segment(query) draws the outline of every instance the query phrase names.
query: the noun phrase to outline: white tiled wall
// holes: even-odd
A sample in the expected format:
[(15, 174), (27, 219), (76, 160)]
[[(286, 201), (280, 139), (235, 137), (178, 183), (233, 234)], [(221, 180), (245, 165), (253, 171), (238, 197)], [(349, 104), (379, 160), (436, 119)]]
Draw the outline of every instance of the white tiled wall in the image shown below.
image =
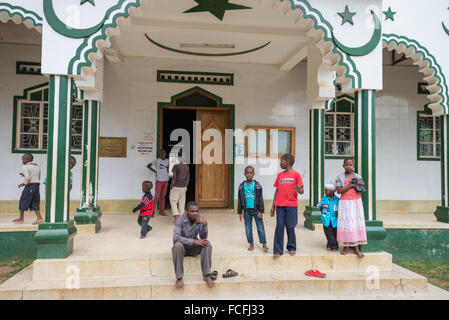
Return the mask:
[[(144, 138), (144, 133), (157, 129), (157, 102), (170, 101), (170, 97), (194, 86), (190, 84), (156, 83), (157, 69), (235, 73), (235, 86), (202, 85), (203, 88), (223, 98), (223, 103), (236, 105), (236, 128), (244, 129), (246, 125), (296, 126), (296, 159), (295, 169), (301, 173), (307, 172), (305, 177), (306, 191), (302, 198), (308, 198), (309, 190), (309, 140), (309, 116), (306, 104), (306, 64), (302, 63), (290, 72), (279, 71), (276, 66), (264, 65), (199, 62), (157, 59), (125, 58), (122, 64), (105, 64), (104, 101), (101, 108), (100, 135), (104, 137), (128, 137), (128, 157), (124, 159), (101, 158), (99, 170), (99, 199), (135, 199), (139, 197), (141, 180), (155, 178), (145, 166), (153, 159), (148, 156), (141, 156), (131, 147)], [(415, 69), (397, 66), (393, 69), (386, 67), (384, 74), (384, 90), (377, 95), (377, 194), (379, 200), (438, 200), (440, 196), (440, 162), (421, 162), (416, 160), (416, 113), (426, 102), (426, 96), (416, 94), (417, 84), (422, 78)], [(0, 187), (0, 200), (17, 200), (21, 194), (16, 185), (22, 182), (18, 174), (21, 170), (20, 155), (11, 154), (12, 116), (13, 96), (22, 94), (24, 88), (47, 81), (45, 77), (15, 75), (15, 61), (40, 61), (39, 48), (0, 45), (1, 58), (0, 63), (0, 119), (1, 123), (0, 140), (0, 150), (3, 156), (0, 161), (3, 175)], [(263, 184), (265, 198), (272, 199), (274, 175), (262, 176), (258, 170), (256, 178)], [(326, 181), (333, 180), (341, 170), (341, 161), (326, 160)], [(73, 199), (79, 199), (81, 168), (78, 164), (74, 171), (74, 185), (71, 195)], [(235, 188), (242, 181), (244, 164), (238, 164), (235, 168)], [(37, 154), (36, 161), (41, 164), (44, 178), (46, 173), (46, 156)], [(79, 164), (81, 156), (76, 156)]]

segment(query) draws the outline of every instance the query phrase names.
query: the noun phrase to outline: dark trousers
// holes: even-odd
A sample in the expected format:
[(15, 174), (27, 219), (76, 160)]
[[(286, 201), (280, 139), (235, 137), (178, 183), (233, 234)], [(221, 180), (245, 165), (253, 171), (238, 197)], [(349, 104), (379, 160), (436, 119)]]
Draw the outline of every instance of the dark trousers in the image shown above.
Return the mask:
[(296, 251), (296, 239), (295, 228), (298, 223), (298, 212), (297, 207), (276, 207), (276, 226), (274, 240), (274, 248), (273, 253), (281, 255), (283, 254), (284, 238), (284, 229), (286, 229), (287, 235), (287, 247), (286, 247), (288, 251)]
[(186, 245), (180, 242), (176, 242), (172, 248), (172, 253), (175, 272), (177, 280), (183, 278), (184, 273), (183, 262), (185, 256), (190, 256), (194, 257), (200, 255), (201, 255), (201, 266), (203, 277), (210, 275), (212, 247), (210, 243), (206, 247), (195, 245), (192, 246)]
[(256, 216), (258, 215), (258, 211), (254, 209), (248, 209), (244, 211), (245, 230), (248, 243), (252, 244), (254, 243), (253, 238), (252, 225), (253, 227), (252, 220), (254, 219), (256, 224), (259, 240), (261, 244), (266, 244), (266, 238), (264, 226), (263, 219), (260, 219)]
[(152, 230), (152, 228), (153, 227), (149, 226), (150, 216), (139, 216), (137, 223), (141, 226), (141, 236), (145, 238), (148, 233), (148, 232)]
[(323, 228), (325, 235), (327, 239), (327, 248), (329, 248), (332, 250), (338, 250), (337, 233), (337, 228), (335, 228), (331, 225), (333, 224), (331, 222), (328, 227), (323, 226)]

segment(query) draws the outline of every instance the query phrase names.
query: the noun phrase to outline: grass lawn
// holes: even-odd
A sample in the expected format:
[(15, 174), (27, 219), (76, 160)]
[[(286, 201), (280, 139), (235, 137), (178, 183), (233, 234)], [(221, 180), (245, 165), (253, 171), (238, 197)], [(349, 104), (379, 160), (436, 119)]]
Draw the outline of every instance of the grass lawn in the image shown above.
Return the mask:
[(0, 284), (4, 282), (22, 270), (26, 267), (33, 263), (34, 259), (16, 259), (12, 260), (0, 261)]
[(449, 291), (449, 263), (444, 263), (422, 262), (400, 262), (399, 265), (403, 267), (419, 274), (427, 278), (430, 283), (436, 286)]

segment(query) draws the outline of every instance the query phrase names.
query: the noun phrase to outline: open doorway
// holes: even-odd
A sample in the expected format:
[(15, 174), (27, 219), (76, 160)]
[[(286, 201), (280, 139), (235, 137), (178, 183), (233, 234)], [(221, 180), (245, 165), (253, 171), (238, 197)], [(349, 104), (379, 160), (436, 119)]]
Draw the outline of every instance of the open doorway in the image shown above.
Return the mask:
[[(190, 137), (190, 152), (190, 181), (186, 196), (186, 202), (194, 200), (203, 208), (232, 208), (233, 187), (231, 181), (233, 166), (225, 161), (225, 151), (227, 142), (231, 145), (234, 141), (225, 141), (225, 130), (233, 128), (233, 105), (221, 105), (221, 99), (197, 87), (171, 98), (172, 103), (159, 103), (159, 146), (165, 149), (170, 157), (171, 151), (176, 158), (177, 151), (173, 147), (181, 142), (181, 137), (174, 141), (170, 140), (172, 132), (177, 129), (184, 129), (189, 133)], [(195, 154), (208, 154), (209, 150), (204, 151), (212, 143), (217, 144), (216, 138), (207, 136), (208, 129), (221, 134), (222, 161), (209, 163), (202, 158), (195, 161)], [(202, 124), (195, 131), (194, 127), (195, 120), (197, 125)], [(169, 191), (165, 200), (169, 206)], [(205, 142), (201, 140), (206, 136)], [(211, 153), (215, 156), (215, 150)]]

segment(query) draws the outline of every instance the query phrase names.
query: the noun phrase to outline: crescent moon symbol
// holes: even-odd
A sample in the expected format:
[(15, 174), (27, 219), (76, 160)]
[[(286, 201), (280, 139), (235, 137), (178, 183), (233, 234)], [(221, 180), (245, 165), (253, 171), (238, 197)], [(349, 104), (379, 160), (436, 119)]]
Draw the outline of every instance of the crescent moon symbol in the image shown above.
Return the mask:
[(448, 35), (449, 35), (449, 30), (444, 23), (443, 21), (442, 24), (443, 28)]
[(380, 41), (382, 36), (381, 23), (379, 18), (375, 12), (371, 10), (375, 24), (375, 30), (369, 42), (363, 46), (355, 48), (349, 47), (344, 45), (337, 40), (333, 32), (332, 31), (332, 36), (335, 44), (340, 50), (349, 55), (354, 56), (362, 56), (367, 55), (373, 51), (377, 46)]
[(53, 0), (44, 0), (44, 13), (47, 21), (52, 28), (57, 32), (67, 37), (76, 38), (86, 38), (100, 30), (106, 19), (106, 15), (100, 23), (92, 27), (83, 29), (78, 29), (70, 27), (61, 21), (57, 16), (54, 10)]
[(248, 50), (239, 52), (225, 53), (206, 53), (187, 51), (177, 49), (168, 47), (160, 43), (159, 43), (152, 39), (145, 33), (145, 37), (152, 43), (157, 46), (163, 49), (174, 52), (188, 55), (205, 56), (221, 57), (226, 56), (231, 56), (240, 55), (253, 52), (261, 49), (267, 46), (272, 42), (270, 41), (261, 46)]

